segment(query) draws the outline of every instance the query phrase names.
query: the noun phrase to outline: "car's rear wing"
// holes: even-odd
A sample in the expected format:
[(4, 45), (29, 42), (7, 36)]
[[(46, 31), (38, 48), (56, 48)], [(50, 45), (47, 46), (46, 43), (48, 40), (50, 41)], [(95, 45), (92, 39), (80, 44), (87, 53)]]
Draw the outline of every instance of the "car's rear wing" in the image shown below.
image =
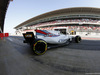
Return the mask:
[(32, 32), (25, 32), (27, 33), (23, 33), (23, 35), (25, 39), (23, 42), (26, 43), (32, 43), (35, 39), (34, 33)]

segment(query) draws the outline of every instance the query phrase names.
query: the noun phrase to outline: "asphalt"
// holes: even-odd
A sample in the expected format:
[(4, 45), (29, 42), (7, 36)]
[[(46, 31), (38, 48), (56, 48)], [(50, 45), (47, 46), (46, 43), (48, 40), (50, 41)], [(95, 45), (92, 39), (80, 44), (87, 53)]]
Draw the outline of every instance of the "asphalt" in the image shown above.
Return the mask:
[(24, 38), (20, 36), (21, 37), (15, 36), (11, 36), (7, 38), (4, 38), (2, 41), (0, 38), (0, 75), (79, 75), (100, 74), (100, 40), (90, 40), (86, 39), (83, 40), (79, 43), (71, 43), (70, 45), (62, 47), (51, 49), (47, 51), (44, 55), (38, 56), (34, 55), (29, 45), (28, 44), (24, 44), (23, 41)]

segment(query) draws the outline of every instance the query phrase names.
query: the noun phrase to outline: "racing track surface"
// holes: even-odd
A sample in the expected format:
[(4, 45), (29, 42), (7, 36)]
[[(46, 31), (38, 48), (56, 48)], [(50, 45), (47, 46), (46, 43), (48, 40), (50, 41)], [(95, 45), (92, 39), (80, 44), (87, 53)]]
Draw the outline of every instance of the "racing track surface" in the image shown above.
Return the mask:
[(31, 49), (29, 45), (23, 43), (23, 37), (9, 36), (11, 37), (6, 38), (3, 40), (0, 39), (0, 75), (87, 75), (92, 73), (93, 74), (100, 74), (100, 40), (82, 40), (82, 42), (77, 44), (78, 43), (71, 43), (70, 45), (58, 48), (48, 50), (44, 55), (38, 56), (37, 56), (33, 54)]

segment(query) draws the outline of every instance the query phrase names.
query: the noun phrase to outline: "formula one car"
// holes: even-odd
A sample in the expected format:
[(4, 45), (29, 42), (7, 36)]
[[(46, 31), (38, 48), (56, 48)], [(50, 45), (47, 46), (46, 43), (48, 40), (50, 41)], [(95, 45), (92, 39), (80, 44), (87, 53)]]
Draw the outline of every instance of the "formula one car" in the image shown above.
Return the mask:
[(79, 36), (74, 36), (76, 37), (71, 36), (68, 34), (66, 35), (62, 34), (58, 31), (54, 31), (40, 30), (34, 30), (36, 31), (36, 35), (35, 36), (33, 32), (27, 32), (23, 34), (24, 38), (25, 38), (24, 43), (29, 43), (31, 45), (32, 49), (35, 54), (40, 55), (44, 54), (48, 49), (61, 46), (67, 45), (71, 43), (72, 41), (76, 41), (74, 42), (79, 43), (81, 41), (81, 37)]

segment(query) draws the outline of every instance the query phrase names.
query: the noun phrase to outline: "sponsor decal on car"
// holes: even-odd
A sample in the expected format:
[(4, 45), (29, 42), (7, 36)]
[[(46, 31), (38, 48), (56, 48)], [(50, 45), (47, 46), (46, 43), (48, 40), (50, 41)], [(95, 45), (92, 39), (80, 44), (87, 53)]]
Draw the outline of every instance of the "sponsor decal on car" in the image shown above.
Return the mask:
[(31, 38), (32, 36), (32, 34), (26, 34), (25, 37)]

